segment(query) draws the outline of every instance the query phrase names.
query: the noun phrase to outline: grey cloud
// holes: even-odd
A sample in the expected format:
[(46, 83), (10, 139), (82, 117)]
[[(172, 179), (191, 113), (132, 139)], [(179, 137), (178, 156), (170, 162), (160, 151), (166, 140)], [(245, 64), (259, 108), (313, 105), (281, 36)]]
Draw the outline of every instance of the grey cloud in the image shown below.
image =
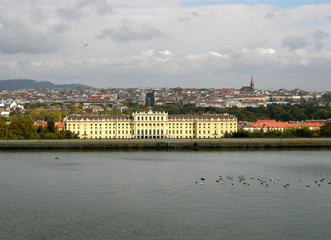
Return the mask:
[(325, 38), (329, 38), (329, 34), (326, 32), (318, 29), (316, 30), (315, 30), (313, 34), (313, 38), (320, 40)]
[(290, 50), (294, 50), (307, 47), (308, 45), (308, 41), (304, 38), (296, 36), (291, 36), (284, 38), (282, 42), (282, 46), (285, 47), (289, 48)]
[(65, 20), (70, 21), (75, 21), (79, 20), (82, 16), (82, 15), (77, 8), (71, 8), (67, 7), (65, 8), (61, 8), (57, 9), (57, 11), (58, 15), (64, 18)]
[(33, 26), (27, 26), (22, 23), (9, 20), (2, 19), (1, 22), (2, 27), (0, 29), (0, 52), (6, 54), (27, 53), (31, 54), (48, 53), (57, 51), (60, 47), (61, 43), (63, 42), (62, 38), (55, 34), (51, 32), (44, 31), (40, 31), (36, 30)]
[(107, 0), (81, 0), (78, 5), (79, 9), (80, 8), (87, 6), (92, 8), (96, 10), (100, 15), (104, 15), (112, 12), (113, 11), (112, 7), (108, 4)]
[(97, 36), (97, 38), (105, 38), (109, 37), (110, 38), (114, 41), (118, 43), (126, 43), (134, 41), (147, 41), (151, 40), (155, 38), (169, 38), (168, 36), (159, 29), (155, 27), (148, 24), (137, 25), (131, 21), (127, 20), (124, 20), (119, 28), (115, 29), (116, 28), (107, 28), (102, 30), (100, 35)]
[(53, 29), (54, 29), (55, 32), (61, 34), (70, 28), (67, 26), (69, 25), (62, 23), (55, 25)]
[(16, 64), (21, 65), (31, 65), (32, 64), (30, 60), (26, 59), (23, 59), (16, 62), (18, 63)]
[(265, 16), (265, 18), (270, 19), (275, 17), (275, 15), (274, 14), (269, 12), (269, 14), (268, 12)]
[(317, 40), (315, 42), (316, 49), (320, 50), (321, 49), (325, 46), (324, 45), (321, 41)]
[(322, 39), (329, 38), (329, 34), (327, 32), (317, 29), (319, 30), (315, 30), (313, 33), (314, 42), (316, 49), (320, 50), (321, 49), (325, 46), (324, 45), (322, 41), (324, 40)]
[(82, 0), (75, 5), (71, 7), (64, 7), (57, 9), (57, 11), (58, 15), (65, 18), (65, 20), (70, 21), (76, 21), (80, 19), (84, 16), (83, 9), (84, 7), (88, 7), (95, 10), (95, 11), (101, 15), (105, 15), (112, 12), (113, 11), (112, 7), (108, 4), (106, 0)]
[(200, 14), (196, 12), (190, 12), (192, 13), (188, 16), (181, 16), (177, 17), (177, 21), (178, 20), (181, 22), (189, 22), (193, 19), (199, 16)]

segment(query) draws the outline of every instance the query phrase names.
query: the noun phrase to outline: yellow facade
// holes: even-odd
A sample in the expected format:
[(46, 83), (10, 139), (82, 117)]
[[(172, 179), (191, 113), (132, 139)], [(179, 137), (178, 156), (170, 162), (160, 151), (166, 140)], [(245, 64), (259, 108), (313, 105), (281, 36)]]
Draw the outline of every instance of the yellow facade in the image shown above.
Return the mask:
[(237, 132), (237, 120), (234, 116), (217, 114), (209, 115), (168, 115), (168, 113), (162, 112), (150, 112), (137, 112), (132, 114), (132, 116), (72, 116), (64, 119), (64, 124), (65, 130), (68, 130), (76, 134), (82, 139), (103, 139), (152, 138), (219, 138), (223, 137), (225, 133)]

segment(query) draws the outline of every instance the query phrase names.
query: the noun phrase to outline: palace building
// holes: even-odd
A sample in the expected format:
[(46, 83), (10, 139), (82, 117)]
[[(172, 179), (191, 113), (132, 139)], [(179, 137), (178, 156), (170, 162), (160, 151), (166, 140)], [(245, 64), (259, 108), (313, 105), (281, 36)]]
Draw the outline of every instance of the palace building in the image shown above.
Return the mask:
[(225, 133), (237, 132), (237, 118), (227, 114), (183, 115), (169, 115), (165, 112), (154, 112), (150, 110), (149, 112), (137, 112), (132, 114), (132, 116), (71, 116), (64, 119), (64, 128), (78, 135), (82, 139), (121, 139), (136, 138), (138, 139), (147, 138), (151, 139), (156, 138), (219, 138), (223, 137)]

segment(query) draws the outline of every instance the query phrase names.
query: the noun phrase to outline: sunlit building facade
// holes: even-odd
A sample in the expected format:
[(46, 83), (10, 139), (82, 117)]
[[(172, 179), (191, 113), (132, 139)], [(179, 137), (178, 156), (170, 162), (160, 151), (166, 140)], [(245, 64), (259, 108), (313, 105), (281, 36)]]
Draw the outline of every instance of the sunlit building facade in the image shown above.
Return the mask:
[(169, 138), (221, 138), (227, 133), (232, 133), (237, 131), (237, 118), (227, 114), (183, 115), (168, 115), (168, 113), (162, 112), (137, 112), (132, 114), (132, 116), (71, 116), (64, 119), (64, 124), (65, 130), (68, 130), (76, 134), (82, 139), (125, 139), (132, 138), (141, 139), (146, 138), (150, 139)]

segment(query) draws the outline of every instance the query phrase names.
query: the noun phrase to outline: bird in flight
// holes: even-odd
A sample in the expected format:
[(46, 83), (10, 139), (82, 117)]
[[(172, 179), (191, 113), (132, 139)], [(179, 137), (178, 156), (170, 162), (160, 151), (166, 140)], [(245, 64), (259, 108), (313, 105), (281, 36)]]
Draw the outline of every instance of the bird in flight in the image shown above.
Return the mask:
[(85, 47), (89, 45), (89, 43), (85, 43), (84, 45), (83, 43), (83, 47)]

